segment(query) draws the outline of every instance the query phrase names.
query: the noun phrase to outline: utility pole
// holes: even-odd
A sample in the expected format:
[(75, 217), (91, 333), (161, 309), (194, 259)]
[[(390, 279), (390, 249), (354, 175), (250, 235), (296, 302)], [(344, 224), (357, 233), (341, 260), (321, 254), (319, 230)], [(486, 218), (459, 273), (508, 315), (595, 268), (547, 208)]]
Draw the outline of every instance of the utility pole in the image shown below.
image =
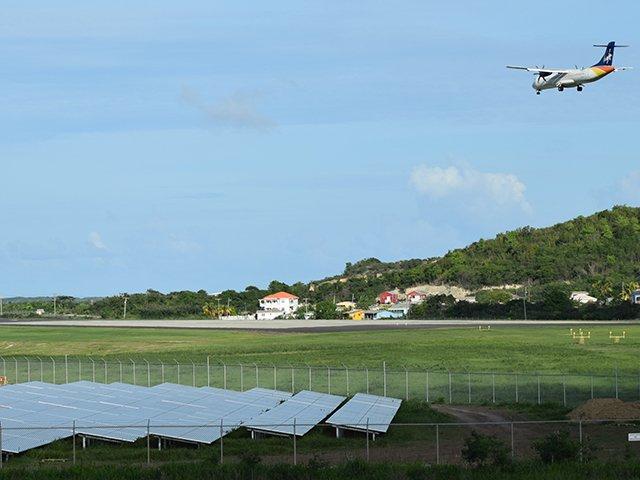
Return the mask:
[(307, 318), (308, 314), (308, 300), (310, 300), (306, 297), (302, 300), (304, 300), (305, 306), (305, 319)]
[(121, 295), (123, 298), (123, 319), (126, 319), (127, 310), (127, 306), (128, 294), (126, 293), (121, 294)]
[(56, 316), (57, 314), (57, 295), (54, 294), (53, 299), (53, 315)]
[(3, 298), (4, 297), (0, 296), (0, 317), (2, 317), (3, 313)]
[(524, 317), (525, 322), (527, 319), (527, 311), (526, 307), (527, 297), (527, 284), (525, 284), (524, 287), (523, 303)]

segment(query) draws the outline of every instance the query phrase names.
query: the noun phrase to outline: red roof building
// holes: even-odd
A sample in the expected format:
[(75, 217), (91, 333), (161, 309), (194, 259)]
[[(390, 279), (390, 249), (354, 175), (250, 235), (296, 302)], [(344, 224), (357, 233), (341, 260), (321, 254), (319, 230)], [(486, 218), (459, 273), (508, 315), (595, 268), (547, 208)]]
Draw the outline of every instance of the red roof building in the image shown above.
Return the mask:
[(398, 303), (399, 299), (398, 297), (398, 293), (390, 291), (387, 291), (380, 293), (378, 299), (378, 303), (383, 304), (393, 304)]
[(418, 304), (423, 302), (429, 296), (425, 293), (420, 291), (414, 290), (407, 293), (407, 300), (412, 304)]

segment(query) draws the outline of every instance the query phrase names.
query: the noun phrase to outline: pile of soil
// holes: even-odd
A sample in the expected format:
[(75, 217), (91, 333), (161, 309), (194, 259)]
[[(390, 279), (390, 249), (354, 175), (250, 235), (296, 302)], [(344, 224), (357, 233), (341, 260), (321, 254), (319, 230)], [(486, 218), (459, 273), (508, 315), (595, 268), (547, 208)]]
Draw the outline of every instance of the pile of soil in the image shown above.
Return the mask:
[(640, 403), (636, 402), (625, 402), (621, 400), (612, 398), (604, 398), (590, 400), (575, 409), (568, 414), (568, 417), (575, 420), (589, 420), (610, 419), (614, 420), (633, 419), (640, 419)]

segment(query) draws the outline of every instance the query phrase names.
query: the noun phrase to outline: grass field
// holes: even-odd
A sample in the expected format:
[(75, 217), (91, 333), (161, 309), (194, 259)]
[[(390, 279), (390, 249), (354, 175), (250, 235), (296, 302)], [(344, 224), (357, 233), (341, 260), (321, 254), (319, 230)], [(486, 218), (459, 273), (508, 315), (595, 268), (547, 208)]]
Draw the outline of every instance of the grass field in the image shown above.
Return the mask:
[[(461, 328), (312, 333), (276, 333), (204, 330), (134, 329), (0, 326), (0, 355), (7, 357), (22, 355), (34, 356), (89, 355), (108, 358), (140, 358), (172, 360), (201, 360), (208, 355), (217, 361), (289, 365), (339, 365), (379, 367), (384, 360), (391, 367), (417, 367), (434, 370), (563, 373), (591, 373), (610, 374), (617, 368), (620, 373), (638, 374), (637, 352), (640, 345), (640, 326), (626, 326), (627, 338), (615, 346), (609, 338), (609, 326), (590, 327), (591, 336), (586, 345), (573, 344), (566, 328), (544, 327), (496, 327), (490, 331), (482, 332), (472, 328)], [(622, 327), (614, 330), (620, 334)]]

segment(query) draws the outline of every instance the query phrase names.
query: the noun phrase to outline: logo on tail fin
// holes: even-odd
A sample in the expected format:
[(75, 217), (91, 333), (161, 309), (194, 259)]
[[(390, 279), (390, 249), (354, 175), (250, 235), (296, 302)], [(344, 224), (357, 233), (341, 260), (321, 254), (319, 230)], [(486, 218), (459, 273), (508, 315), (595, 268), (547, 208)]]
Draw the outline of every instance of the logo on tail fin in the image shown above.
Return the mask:
[(606, 45), (593, 45), (599, 47), (607, 47), (604, 54), (598, 63), (593, 66), (610, 66), (612, 65), (615, 46), (615, 42), (611, 41)]

